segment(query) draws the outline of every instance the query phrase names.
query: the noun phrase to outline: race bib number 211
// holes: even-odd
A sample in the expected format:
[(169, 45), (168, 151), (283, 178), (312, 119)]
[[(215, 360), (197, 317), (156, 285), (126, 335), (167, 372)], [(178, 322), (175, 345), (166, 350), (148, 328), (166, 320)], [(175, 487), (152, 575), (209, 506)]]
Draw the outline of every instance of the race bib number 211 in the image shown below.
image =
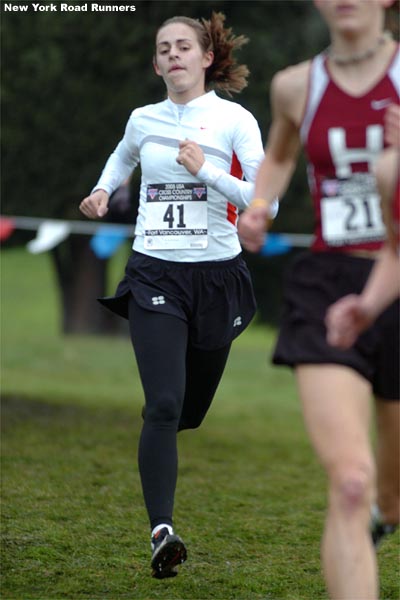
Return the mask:
[(358, 173), (358, 177), (354, 176), (352, 180), (339, 180), (323, 181), (322, 190), (326, 195), (321, 198), (321, 215), (322, 235), (328, 245), (337, 246), (382, 240), (385, 234), (385, 228), (382, 218), (379, 196), (376, 191), (370, 176)]

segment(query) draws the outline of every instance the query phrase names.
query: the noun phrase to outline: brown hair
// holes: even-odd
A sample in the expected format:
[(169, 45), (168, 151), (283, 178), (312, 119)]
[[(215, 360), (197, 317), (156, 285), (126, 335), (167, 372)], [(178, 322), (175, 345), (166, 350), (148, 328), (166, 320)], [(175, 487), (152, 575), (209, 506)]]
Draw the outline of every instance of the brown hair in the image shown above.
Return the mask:
[(209, 20), (203, 19), (199, 20), (183, 16), (176, 16), (168, 19), (159, 27), (158, 31), (169, 24), (181, 23), (191, 27), (196, 33), (198, 40), (203, 52), (213, 51), (214, 55), (213, 63), (206, 69), (205, 84), (207, 89), (215, 89), (224, 92), (230, 96), (234, 93), (240, 93), (247, 85), (247, 79), (249, 75), (249, 70), (246, 65), (238, 64), (232, 54), (249, 41), (244, 35), (236, 36), (232, 33), (232, 28), (224, 28), (225, 14), (213, 12)]

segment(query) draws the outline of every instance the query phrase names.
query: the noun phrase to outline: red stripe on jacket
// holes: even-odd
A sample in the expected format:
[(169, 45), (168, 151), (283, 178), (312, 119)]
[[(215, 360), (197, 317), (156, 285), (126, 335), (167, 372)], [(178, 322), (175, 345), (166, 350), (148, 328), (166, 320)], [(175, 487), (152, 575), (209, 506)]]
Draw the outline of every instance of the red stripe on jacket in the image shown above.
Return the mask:
[[(233, 152), (231, 165), (230, 174), (238, 178), (238, 179), (242, 179), (243, 173), (240, 163), (235, 153)], [(227, 218), (229, 222), (236, 226), (238, 215), (238, 208), (229, 202), (227, 204)]]

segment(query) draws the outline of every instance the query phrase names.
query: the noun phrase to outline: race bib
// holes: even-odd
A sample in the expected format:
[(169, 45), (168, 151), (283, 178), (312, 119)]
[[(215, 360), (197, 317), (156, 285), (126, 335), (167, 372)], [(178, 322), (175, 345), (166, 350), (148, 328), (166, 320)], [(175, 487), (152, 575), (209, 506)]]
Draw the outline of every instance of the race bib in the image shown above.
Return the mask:
[(341, 246), (382, 240), (385, 236), (385, 227), (383, 222), (380, 204), (380, 199), (375, 187), (375, 178), (367, 173), (357, 173), (349, 179), (343, 180), (324, 180), (321, 185), (322, 194), (321, 203), (321, 219), (322, 237), (327, 244), (333, 246)]
[(208, 243), (207, 228), (208, 224), (207, 211), (207, 187), (201, 184), (193, 183), (168, 183), (164, 184), (149, 184), (147, 190), (144, 248), (149, 249), (202, 249), (207, 247)]

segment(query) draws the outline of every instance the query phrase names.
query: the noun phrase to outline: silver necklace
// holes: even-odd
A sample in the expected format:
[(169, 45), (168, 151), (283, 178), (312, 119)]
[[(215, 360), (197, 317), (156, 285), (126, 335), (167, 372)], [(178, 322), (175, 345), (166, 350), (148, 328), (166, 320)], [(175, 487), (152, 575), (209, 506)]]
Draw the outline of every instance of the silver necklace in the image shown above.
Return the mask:
[(332, 47), (330, 46), (326, 49), (325, 53), (332, 61), (341, 66), (352, 64), (356, 64), (364, 61), (374, 56), (380, 47), (392, 38), (392, 36), (389, 31), (384, 31), (379, 37), (377, 41), (374, 46), (364, 51), (348, 56), (344, 56), (336, 54), (332, 52)]

